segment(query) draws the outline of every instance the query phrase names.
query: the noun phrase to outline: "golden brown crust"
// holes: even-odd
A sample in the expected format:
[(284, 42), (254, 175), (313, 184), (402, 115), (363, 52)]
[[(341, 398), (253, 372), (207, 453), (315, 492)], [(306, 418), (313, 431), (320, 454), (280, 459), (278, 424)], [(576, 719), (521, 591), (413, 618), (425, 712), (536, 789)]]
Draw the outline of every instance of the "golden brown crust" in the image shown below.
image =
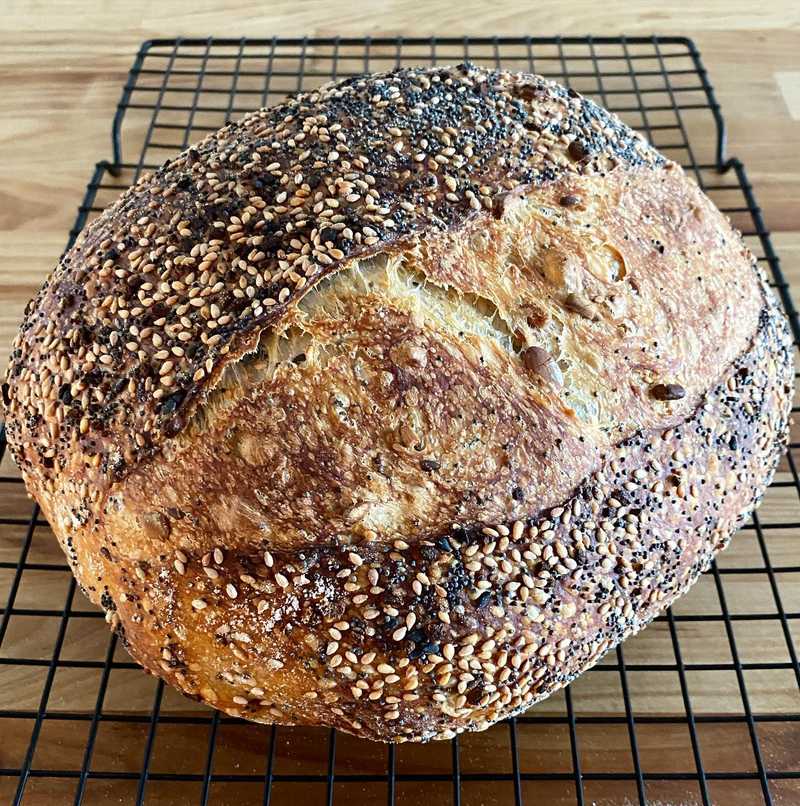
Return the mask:
[(277, 323), (316, 282), (352, 259), (458, 227), (480, 214), (499, 213), (515, 192), (565, 174), (586, 175), (617, 165), (660, 165), (664, 159), (615, 117), (565, 88), (530, 74), (488, 71), (466, 64), (456, 68), (407, 69), (335, 83), (233, 122), (139, 181), (84, 232), (29, 307), (12, 353), (4, 391), (9, 412), (9, 443), (19, 465), (48, 487), (56, 476), (81, 477), (98, 493), (162, 447), (163, 441), (177, 434), (227, 363), (251, 347), (261, 330)]
[[(597, 107), (540, 78), (466, 69), (403, 72), (345, 83), (251, 116), (203, 142), (123, 197), (61, 266), (29, 311), (9, 372), (8, 438), (31, 491), (41, 503), (84, 590), (101, 605), (137, 660), (193, 697), (254, 720), (331, 725), (379, 740), (422, 740), (483, 727), (550, 694), (646, 623), (692, 583), (761, 497), (785, 441), (792, 378), (788, 331), (738, 234), (684, 174)], [(290, 163), (315, 159), (335, 139), (338, 156), (316, 166), (320, 198), (305, 195)], [(94, 253), (113, 230), (113, 241), (133, 232), (149, 243), (112, 259)], [(228, 225), (196, 229), (223, 199)], [(386, 123), (390, 101), (401, 109), (397, 129)], [(333, 184), (343, 170), (365, 178)], [(370, 147), (394, 155), (368, 162)], [(272, 154), (279, 166), (265, 165), (254, 153)], [(344, 119), (374, 124), (362, 132)], [(373, 134), (381, 120), (389, 138)]]
[[(547, 696), (593, 664), (610, 648), (643, 627), (691, 585), (757, 504), (785, 445), (792, 376), (788, 334), (783, 316), (770, 304), (763, 312), (753, 341), (686, 421), (663, 431), (640, 432), (600, 455), (600, 466), (561, 504), (516, 521), (459, 526), (411, 544), (398, 538), (388, 545), (376, 540), (353, 546), (332, 543), (265, 550), (266, 542), (194, 553), (171, 547), (166, 518), (145, 536), (137, 529), (88, 530), (79, 536), (80, 558), (75, 570), (85, 589), (103, 604), (136, 659), (186, 693), (235, 715), (265, 722), (323, 724), (382, 741), (426, 740), (482, 728)], [(57, 501), (45, 499), (45, 511), (59, 534)], [(173, 513), (177, 519), (202, 517), (208, 511), (200, 501), (193, 511)]]
[[(166, 449), (163, 461), (137, 469), (115, 495), (125, 503), (110, 530), (130, 530), (151, 511), (194, 510), (197, 498), (205, 505), (192, 521), (169, 519), (169, 543), (203, 553), (220, 544), (236, 549), (266, 540), (270, 547), (401, 538), (410, 542), (445, 531), (451, 523), (497, 522), (562, 502), (598, 465), (600, 452), (637, 432), (665, 428), (688, 417), (719, 372), (748, 347), (763, 302), (757, 275), (743, 261), (742, 248), (717, 211), (678, 171), (665, 172), (657, 183), (649, 172), (618, 170), (606, 176), (551, 184), (530, 193), (502, 219), (422, 244), (414, 251), (355, 266), (321, 284), (254, 355), (218, 387), (202, 418)], [(524, 350), (535, 343), (558, 359), (561, 378), (557, 386), (523, 365)], [(659, 383), (680, 384), (685, 396), (672, 402), (655, 399), (652, 389)], [(613, 282), (599, 278), (614, 244), (622, 276)], [(570, 293), (586, 300), (593, 310), (592, 318), (565, 307)], [(565, 211), (558, 203), (568, 190), (582, 199), (582, 209)], [(556, 254), (571, 262), (567, 272), (556, 272), (545, 264)], [(703, 263), (688, 273), (683, 265), (690, 250), (703, 254)], [(669, 215), (672, 205), (687, 211), (693, 223)], [(662, 255), (655, 244), (670, 243)], [(193, 472), (174, 473), (181, 464)]]

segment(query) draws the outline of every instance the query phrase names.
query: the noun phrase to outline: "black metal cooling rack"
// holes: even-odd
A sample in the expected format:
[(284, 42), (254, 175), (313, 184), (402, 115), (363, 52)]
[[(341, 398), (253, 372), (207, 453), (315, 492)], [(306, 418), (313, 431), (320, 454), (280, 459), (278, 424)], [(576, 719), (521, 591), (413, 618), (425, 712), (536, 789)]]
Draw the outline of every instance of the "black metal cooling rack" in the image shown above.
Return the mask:
[[(0, 433), (0, 648), (0, 800), (17, 804), (104, 803), (209, 804), (357, 803), (550, 804), (668, 804), (674, 806), (800, 803), (800, 669), (795, 642), (800, 620), (800, 566), (796, 543), (800, 520), (800, 482), (795, 439), (758, 514), (693, 590), (640, 636), (626, 643), (566, 690), (518, 718), (445, 745), (383, 747), (323, 729), (261, 727), (228, 718), (183, 699), (137, 669), (102, 622), (102, 615), (82, 599), (39, 510), (28, 503)], [(113, 159), (97, 163), (69, 239), (142, 172), (243, 112), (335, 78), (402, 65), (462, 62), (536, 71), (593, 97), (647, 135), (663, 153), (682, 163), (741, 230), (771, 280), (789, 316), (796, 341), (800, 336), (797, 314), (741, 161), (726, 158), (724, 121), (694, 42), (683, 38), (524, 38), (358, 39), (162, 39), (145, 42), (135, 58), (112, 125)]]

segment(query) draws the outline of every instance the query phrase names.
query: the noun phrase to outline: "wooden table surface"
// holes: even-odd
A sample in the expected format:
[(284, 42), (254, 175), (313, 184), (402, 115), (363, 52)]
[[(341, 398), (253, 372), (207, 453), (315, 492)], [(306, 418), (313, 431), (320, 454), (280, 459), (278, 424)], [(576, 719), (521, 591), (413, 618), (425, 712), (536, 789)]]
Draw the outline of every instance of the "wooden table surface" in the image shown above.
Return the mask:
[[(25, 305), (59, 257), (96, 160), (110, 157), (110, 122), (135, 52), (143, 39), (162, 36), (438, 35), (675, 34), (695, 39), (729, 126), (729, 153), (743, 159), (788, 280), (800, 291), (800, 5), (794, 0), (755, 4), (748, 0), (718, 2), (542, 1), (536, 3), (429, 0), (317, 3), (281, 0), (265, 3), (237, 1), (53, 2), (5, 0), (0, 18), (0, 367), (6, 366), (9, 346)], [(662, 769), (695, 769), (682, 726), (640, 726), (639, 745), (643, 764)], [(145, 726), (132, 724), (101, 734), (94, 767), (138, 769)], [(572, 769), (561, 725), (547, 732), (520, 736), (520, 754), (530, 770)], [(750, 752), (744, 725), (699, 726), (707, 769), (729, 769), (740, 751)], [(48, 722), (46, 750), (36, 758), (37, 766), (79, 765), (86, 739), (86, 724)], [(590, 726), (583, 728), (585, 770), (631, 766), (627, 726), (592, 737)], [(694, 706), (704, 713), (740, 713), (742, 706), (735, 678), (698, 674), (690, 678)], [(800, 698), (791, 677), (779, 679), (754, 672), (747, 679), (757, 713), (800, 712)], [(1, 656), (49, 657), (53, 650), (52, 618), (11, 624)], [(0, 667), (0, 708), (37, 708), (41, 690), (41, 669)], [(76, 668), (57, 678), (49, 707), (93, 710), (98, 686), (96, 670)], [(630, 678), (637, 714), (683, 713), (682, 697), (673, 680), (653, 689), (651, 675)], [(786, 659), (785, 636), (769, 628), (737, 621), (737, 638), (744, 661)], [(592, 673), (573, 687), (577, 707), (621, 712), (618, 675)], [(62, 607), (69, 576), (27, 572), (17, 607)], [(680, 634), (687, 662), (714, 656), (731, 659), (729, 643), (721, 629), (687, 623)], [(760, 727), (769, 764), (800, 768), (800, 737), (796, 724)], [(106, 708), (147, 712), (152, 705), (153, 680), (131, 669), (124, 685), (111, 683)], [(662, 622), (625, 646), (627, 663), (674, 662), (668, 627)], [(64, 649), (68, 657), (102, 656), (109, 640), (103, 624), (97, 619), (73, 620)], [(299, 732), (276, 752), (289, 773), (325, 769), (325, 753)], [(773, 606), (770, 591), (748, 577), (725, 577), (730, 603), (742, 612)], [(243, 729), (241, 736), (222, 745), (221, 755), (236, 749), (234, 772), (261, 768), (266, 733)], [(194, 751), (189, 728), (160, 732), (169, 739), (153, 766), (181, 771)], [(36, 779), (29, 788), (26, 804), (71, 802), (76, 782)], [(712, 785), (714, 803), (739, 806), (760, 803), (757, 784), (717, 782)], [(403, 749), (398, 762), (411, 772), (439, 765), (449, 775), (449, 749), (440, 744), (435, 750)], [(483, 739), (465, 739), (466, 764), (486, 765), (486, 746), (508, 758), (507, 735), (498, 728)], [(796, 491), (789, 488), (769, 491), (763, 519), (799, 520)], [(699, 801), (691, 786), (653, 782), (647, 792), (658, 803), (692, 806)], [(588, 801), (611, 806), (637, 800), (634, 786), (618, 789), (598, 781), (588, 788)], [(713, 582), (705, 578), (677, 612), (714, 612), (719, 606)], [(0, 732), (0, 768), (18, 764), (30, 735), (21, 722), (10, 743)], [(724, 562), (734, 566), (761, 562), (753, 531), (739, 537)], [(386, 767), (380, 752), (343, 740), (338, 753), (380, 773)], [(772, 561), (797, 565), (796, 533), (770, 534)], [(22, 532), (0, 526), (0, 561), (17, 561)], [(573, 803), (571, 783), (559, 789), (530, 789), (530, 803)], [(511, 793), (476, 783), (465, 803), (509, 803)], [(62, 562), (55, 543), (42, 528), (36, 536), (36, 562)], [(91, 802), (131, 802), (128, 784), (107, 783)], [(27, 510), (21, 488), (12, 496), (0, 495), (0, 519)], [(800, 804), (800, 785), (790, 780), (778, 784), (779, 804)], [(196, 802), (196, 793), (184, 794), (175, 786), (147, 802), (170, 803)], [(168, 693), (163, 708), (175, 712), (196, 711), (196, 705)], [(785, 608), (800, 611), (800, 594), (783, 587)], [(250, 802), (240, 789), (211, 802)], [(563, 708), (563, 694), (545, 705), (554, 713)], [(438, 795), (427, 787), (416, 794), (435, 803)], [(0, 605), (5, 604), (6, 578), (0, 571)], [(9, 780), (0, 776), (0, 802), (9, 791)], [(75, 594), (75, 608), (89, 608), (79, 592)], [(0, 477), (15, 473), (6, 457)], [(785, 464), (778, 480), (791, 478)], [(356, 802), (373, 802), (366, 792)], [(374, 802), (386, 801), (381, 789)]]

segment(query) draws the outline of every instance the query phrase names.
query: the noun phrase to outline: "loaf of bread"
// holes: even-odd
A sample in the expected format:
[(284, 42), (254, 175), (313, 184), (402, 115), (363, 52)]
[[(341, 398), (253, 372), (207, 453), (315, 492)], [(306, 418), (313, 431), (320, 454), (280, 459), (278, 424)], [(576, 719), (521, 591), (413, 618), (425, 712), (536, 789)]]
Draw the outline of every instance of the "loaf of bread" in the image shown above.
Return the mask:
[(694, 582), (759, 502), (786, 444), (792, 380), (789, 334), (784, 318), (741, 237), (686, 174), (608, 112), (578, 94), (534, 75), (466, 66), (402, 70), (333, 83), (232, 123), (142, 178), (85, 231), (26, 310), (3, 389), (9, 446), (87, 595), (103, 608), (134, 659), (187, 695), (230, 714), (267, 723), (325, 725), (382, 741), (426, 740), (484, 728), (554, 693), (661, 612)]

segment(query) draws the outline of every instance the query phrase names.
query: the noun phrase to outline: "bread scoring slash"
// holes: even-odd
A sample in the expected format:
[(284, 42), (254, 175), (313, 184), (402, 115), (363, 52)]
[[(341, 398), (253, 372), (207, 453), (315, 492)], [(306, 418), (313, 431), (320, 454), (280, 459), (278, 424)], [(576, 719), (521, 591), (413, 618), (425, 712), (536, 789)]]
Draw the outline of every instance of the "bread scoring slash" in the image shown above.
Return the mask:
[(81, 584), (141, 664), (188, 695), (228, 713), (264, 723), (327, 725), (381, 741), (429, 740), (481, 729), (550, 695), (656, 616), (691, 585), (759, 502), (785, 447), (793, 378), (788, 327), (742, 238), (689, 178), (614, 116), (576, 93), (537, 76), (464, 66), (406, 69), (333, 83), (232, 123), (143, 177), (83, 233), (27, 308), (3, 387), (9, 446)]

